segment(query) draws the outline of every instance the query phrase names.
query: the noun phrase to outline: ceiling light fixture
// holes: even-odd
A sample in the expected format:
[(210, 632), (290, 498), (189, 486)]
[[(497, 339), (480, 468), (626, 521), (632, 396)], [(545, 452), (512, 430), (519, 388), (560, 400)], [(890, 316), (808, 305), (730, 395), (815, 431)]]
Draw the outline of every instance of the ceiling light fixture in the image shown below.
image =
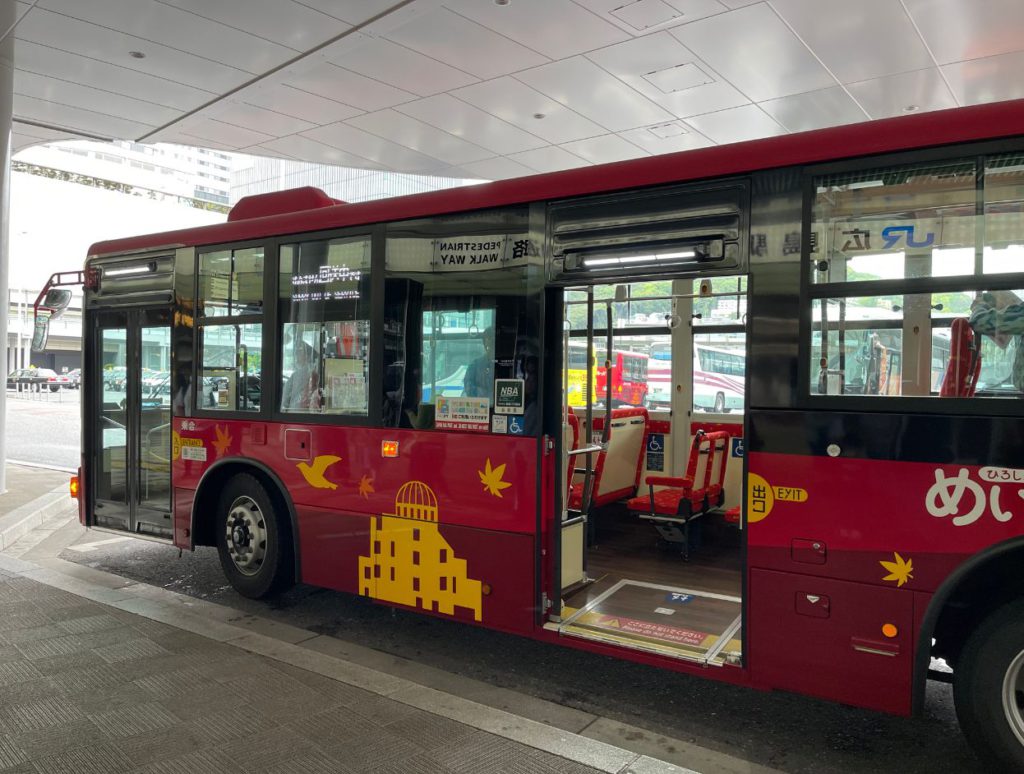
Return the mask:
[(916, 112), (920, 109), (918, 105), (914, 104), (910, 104), (903, 107), (903, 112), (907, 113), (911, 113)]
[(510, 0), (495, 0), (495, 4), (499, 6), (506, 6), (510, 4)]
[(129, 54), (132, 58), (140, 59), (144, 59), (147, 55), (145, 53), (138, 51), (130, 51)]
[(533, 118), (539, 120), (540, 120), (546, 117), (544, 113), (539, 112), (533, 114)]

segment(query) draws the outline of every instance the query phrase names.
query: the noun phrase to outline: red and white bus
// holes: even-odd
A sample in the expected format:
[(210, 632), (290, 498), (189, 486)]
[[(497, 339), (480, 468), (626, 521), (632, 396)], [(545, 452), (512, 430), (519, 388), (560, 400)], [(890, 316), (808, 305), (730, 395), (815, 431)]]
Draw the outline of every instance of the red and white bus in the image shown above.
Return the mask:
[[(646, 400), (648, 391), (648, 365), (649, 357), (646, 353), (623, 350), (613, 350), (611, 365), (611, 386), (612, 405), (643, 406)], [(604, 400), (608, 394), (607, 367), (602, 363), (597, 367), (595, 400), (600, 401)]]
[[(81, 519), (92, 527), (144, 536), (181, 547), (216, 546), (229, 581), (241, 594), (258, 598), (299, 580), (423, 612), (734, 684), (793, 691), (894, 714), (921, 710), (927, 679), (952, 679), (962, 727), (981, 754), (1008, 769), (1024, 769), (1024, 414), (1018, 301), (1024, 291), (1024, 102), (925, 114), (371, 203), (345, 205), (311, 188), (243, 199), (225, 224), (94, 244), (86, 261)], [(564, 299), (569, 288), (716, 278), (744, 279), (745, 410), (711, 426), (690, 415), (695, 387), (685, 381), (671, 391), (672, 416), (653, 420), (643, 407), (567, 410), (563, 394)], [(874, 326), (885, 328), (886, 391), (851, 390), (855, 339)], [(982, 363), (986, 378), (933, 385), (933, 341), (956, 334), (948, 374)], [(169, 401), (145, 400), (142, 366), (170, 374)], [(461, 383), (425, 394), (440, 350)], [(588, 547), (582, 522), (616, 521), (606, 540)], [(688, 323), (693, 299), (678, 291), (665, 311)], [(653, 530), (684, 549), (666, 559), (651, 539)], [(703, 522), (703, 549), (689, 546), (690, 521)], [(459, 330), (459, 347), (438, 347), (444, 331)], [(102, 377), (117, 368), (128, 374), (118, 387)], [(932, 669), (933, 658), (952, 666), (952, 676)]]

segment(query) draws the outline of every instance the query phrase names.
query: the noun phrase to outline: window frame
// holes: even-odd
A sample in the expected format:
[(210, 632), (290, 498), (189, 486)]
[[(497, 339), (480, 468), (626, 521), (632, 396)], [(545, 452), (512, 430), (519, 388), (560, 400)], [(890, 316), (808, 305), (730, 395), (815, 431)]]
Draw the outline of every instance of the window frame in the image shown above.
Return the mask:
[[(272, 392), (268, 419), (291, 425), (323, 425), (357, 427), (381, 427), (382, 407), (378, 395), (382, 392), (384, 327), (384, 243), (385, 223), (353, 227), (307, 232), (276, 238), (273, 242), (273, 271), (266, 271), (269, 279), (266, 298), (273, 299), (268, 312), (272, 318), (269, 330), (273, 372), (263, 380), (271, 382)], [(283, 246), (336, 239), (354, 239), (360, 237), (370, 239), (370, 288), (368, 410), (366, 415), (348, 414), (324, 414), (282, 410), (280, 405), (283, 371), (281, 348), (283, 341), (283, 322), (279, 314), (280, 300), (280, 259)], [(269, 400), (265, 390), (263, 401)]]
[[(226, 420), (266, 420), (270, 417), (267, 404), (267, 371), (268, 319), (272, 312), (264, 302), (262, 313), (231, 316), (208, 316), (199, 314), (200, 270), (200, 254), (227, 250), (240, 250), (262, 247), (264, 251), (264, 265), (263, 288), (265, 300), (271, 278), (267, 269), (272, 255), (276, 255), (278, 239), (255, 239), (242, 241), (199, 245), (193, 250), (192, 261), (193, 274), (192, 281), (193, 308), (192, 363), (191, 378), (192, 382), (191, 415), (198, 418)], [(199, 399), (202, 390), (198, 388), (202, 377), (203, 333), (206, 327), (253, 325), (262, 325), (262, 344), (260, 378), (260, 408), (254, 411), (224, 410), (201, 406)], [(177, 366), (172, 358), (172, 369)]]
[[(799, 309), (795, 408), (845, 413), (954, 414), (977, 416), (1020, 416), (1024, 411), (1024, 397), (863, 396), (859, 395), (821, 395), (811, 393), (813, 314), (813, 305), (823, 299), (835, 299), (882, 295), (906, 295), (983, 290), (1019, 290), (1024, 288), (1024, 272), (915, 278), (907, 279), (852, 281), (837, 283), (813, 282), (809, 269), (811, 258), (811, 240), (816, 192), (815, 179), (823, 176), (893, 167), (972, 159), (984, 169), (985, 157), (1024, 151), (1024, 141), (1016, 139), (989, 141), (865, 157), (802, 167), (801, 245), (799, 275)], [(984, 216), (984, 176), (978, 176), (976, 183), (976, 214)]]

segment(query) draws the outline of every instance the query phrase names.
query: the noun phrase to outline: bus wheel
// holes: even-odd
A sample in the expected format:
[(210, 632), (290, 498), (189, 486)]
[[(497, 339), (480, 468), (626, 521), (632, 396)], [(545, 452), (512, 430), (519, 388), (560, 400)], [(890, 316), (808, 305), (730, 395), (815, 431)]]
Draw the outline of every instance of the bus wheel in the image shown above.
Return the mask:
[(230, 479), (221, 495), (218, 508), (217, 543), (221, 565), (232, 586), (243, 596), (255, 599), (264, 597), (283, 589), (292, 579), (292, 555), (288, 545), (288, 531), (282, 528), (274, 509), (273, 501), (260, 481), (250, 474), (241, 474)]
[(962, 730), (976, 752), (999, 771), (1024, 772), (1024, 599), (1003, 606), (984, 620), (968, 641), (957, 663), (954, 674), (954, 694), (956, 710)]
[(725, 413), (725, 398), (724, 393), (720, 392), (716, 394), (715, 401), (713, 409), (714, 413)]

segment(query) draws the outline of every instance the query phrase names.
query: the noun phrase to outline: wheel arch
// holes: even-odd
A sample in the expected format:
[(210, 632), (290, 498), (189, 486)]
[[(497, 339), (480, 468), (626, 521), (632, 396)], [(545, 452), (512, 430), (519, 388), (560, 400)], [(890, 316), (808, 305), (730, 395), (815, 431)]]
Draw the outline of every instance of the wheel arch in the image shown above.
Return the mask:
[(193, 545), (203, 545), (216, 546), (216, 536), (214, 532), (214, 517), (218, 495), (226, 482), (235, 476), (244, 473), (252, 474), (265, 485), (269, 494), (277, 506), (287, 513), (291, 537), (295, 582), (301, 581), (299, 542), (299, 530), (296, 510), (287, 489), (277, 475), (264, 463), (248, 458), (230, 457), (219, 460), (206, 471), (200, 479), (192, 505), (190, 522)]
[(936, 639), (935, 648), (938, 655), (956, 659), (976, 625), (988, 615), (1010, 601), (1024, 597), (1024, 579), (1019, 570), (1024, 557), (1024, 536), (1019, 536), (991, 546), (962, 563), (947, 577), (933, 595), (922, 621), (914, 663), (913, 686), (913, 710), (916, 715), (923, 709), (929, 667), (933, 651), (932, 640)]

